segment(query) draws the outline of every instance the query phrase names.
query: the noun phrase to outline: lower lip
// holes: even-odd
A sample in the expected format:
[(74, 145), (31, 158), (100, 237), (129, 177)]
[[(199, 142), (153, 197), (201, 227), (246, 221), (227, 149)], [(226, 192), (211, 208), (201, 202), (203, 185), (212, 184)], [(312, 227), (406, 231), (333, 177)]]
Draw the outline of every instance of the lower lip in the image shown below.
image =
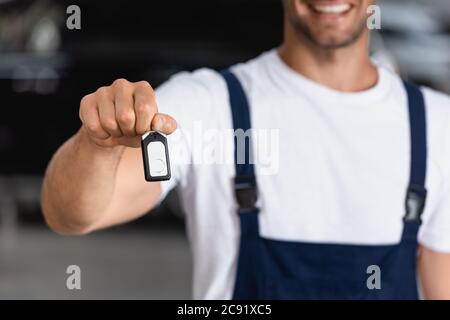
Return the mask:
[(353, 7), (352, 5), (348, 10), (340, 13), (323, 13), (316, 10), (314, 8), (312, 5), (308, 5), (309, 10), (320, 20), (326, 22), (335, 22), (339, 21), (343, 19), (352, 11)]

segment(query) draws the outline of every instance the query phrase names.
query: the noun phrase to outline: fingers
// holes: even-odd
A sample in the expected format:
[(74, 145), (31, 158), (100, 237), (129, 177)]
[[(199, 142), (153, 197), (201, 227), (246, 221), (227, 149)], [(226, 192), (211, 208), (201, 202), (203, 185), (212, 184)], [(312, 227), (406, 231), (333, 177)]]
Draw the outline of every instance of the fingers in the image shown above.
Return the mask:
[(119, 125), (116, 120), (116, 113), (114, 101), (114, 97), (110, 91), (107, 87), (100, 87), (96, 92), (97, 101), (98, 107), (98, 111), (100, 119), (100, 123), (103, 129), (108, 132), (110, 136), (115, 137), (119, 137), (123, 135)]
[(154, 116), (151, 123), (151, 130), (157, 131), (161, 132), (165, 134), (169, 134), (173, 133), (176, 129), (177, 128), (177, 124), (175, 120), (170, 116), (165, 114), (159, 113), (158, 113), (154, 115)]
[(154, 92), (150, 85), (146, 81), (142, 81), (135, 84), (134, 99), (134, 109), (136, 117), (135, 129), (137, 134), (141, 135), (150, 130), (151, 130), (151, 123), (153, 117), (157, 111)]
[(144, 81), (132, 83), (124, 79), (117, 79), (112, 85), (100, 88), (94, 93), (88, 95), (83, 98), (80, 104), (80, 118), (88, 132), (90, 137), (98, 144), (104, 146), (113, 146), (117, 145), (138, 146), (141, 135), (150, 130), (160, 131), (165, 134), (172, 134), (176, 129), (177, 125), (175, 120), (171, 117), (165, 114), (158, 113), (154, 90), (152, 88), (149, 83)]
[(136, 118), (135, 128), (137, 134), (141, 135), (150, 130), (159, 131), (166, 134), (170, 134), (174, 132), (177, 126), (176, 121), (171, 117), (165, 114), (157, 113), (157, 108), (154, 91), (148, 83), (144, 81), (135, 84), (134, 99), (134, 106)]
[(135, 136), (136, 134), (135, 128), (136, 116), (134, 110), (134, 102), (133, 93), (134, 89), (133, 84), (124, 79), (117, 79), (113, 84), (114, 91), (115, 95), (114, 102), (115, 100), (115, 113), (117, 122), (123, 135), (128, 136)]
[(86, 96), (81, 99), (79, 116), (83, 124), (87, 130), (89, 135), (95, 138), (100, 139), (106, 139), (110, 137), (110, 134), (104, 130), (100, 122), (99, 111), (97, 107), (97, 102), (94, 93)]

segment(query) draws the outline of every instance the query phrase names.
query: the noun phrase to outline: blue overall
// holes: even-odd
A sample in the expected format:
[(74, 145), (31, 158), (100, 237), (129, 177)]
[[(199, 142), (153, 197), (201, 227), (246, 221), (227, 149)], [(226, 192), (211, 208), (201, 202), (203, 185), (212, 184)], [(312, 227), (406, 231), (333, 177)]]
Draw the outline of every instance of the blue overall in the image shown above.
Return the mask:
[[(403, 218), (403, 228), (400, 242), (392, 245), (381, 245), (325, 244), (284, 241), (263, 238), (259, 232), (258, 210), (256, 203), (258, 195), (254, 164), (250, 163), (248, 156), (251, 145), (251, 137), (245, 140), (245, 163), (238, 163), (237, 150), (237, 142), (235, 137), (235, 166), (236, 174), (234, 184), (241, 232), (236, 281), (233, 295), (233, 299), (418, 299), (416, 279), (417, 235), (426, 198), (425, 182), (427, 153), (426, 140), (426, 124), (424, 100), (422, 92), (412, 84), (404, 82), (408, 98), (411, 152), (409, 185), (405, 187), (405, 214)], [(241, 129), (245, 131), (251, 128), (249, 108), (245, 93), (239, 81), (231, 71), (222, 71), (222, 75), (227, 85), (234, 129)], [(371, 275), (367, 268), (373, 265), (380, 267), (381, 288), (368, 286), (368, 279)]]

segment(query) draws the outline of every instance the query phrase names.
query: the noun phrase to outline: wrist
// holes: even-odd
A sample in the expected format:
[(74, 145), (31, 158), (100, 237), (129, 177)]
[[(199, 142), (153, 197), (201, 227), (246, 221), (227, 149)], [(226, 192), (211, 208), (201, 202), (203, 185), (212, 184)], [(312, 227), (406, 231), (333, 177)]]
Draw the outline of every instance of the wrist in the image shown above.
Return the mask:
[(122, 145), (110, 146), (102, 146), (96, 143), (89, 135), (87, 131), (84, 126), (82, 126), (77, 133), (75, 138), (76, 144), (80, 146), (84, 146), (97, 153), (109, 155), (114, 154), (121, 155), (124, 151), (126, 147)]

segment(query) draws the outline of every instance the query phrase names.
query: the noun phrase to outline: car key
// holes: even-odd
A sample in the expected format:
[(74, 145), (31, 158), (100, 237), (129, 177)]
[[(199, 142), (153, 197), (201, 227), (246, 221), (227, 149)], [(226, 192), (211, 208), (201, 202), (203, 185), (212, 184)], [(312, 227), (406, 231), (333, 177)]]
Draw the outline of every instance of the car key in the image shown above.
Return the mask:
[(170, 165), (168, 151), (167, 138), (162, 134), (158, 132), (154, 131), (150, 131), (142, 135), (141, 146), (143, 157), (145, 177), (146, 181), (160, 181), (169, 180), (171, 176)]

